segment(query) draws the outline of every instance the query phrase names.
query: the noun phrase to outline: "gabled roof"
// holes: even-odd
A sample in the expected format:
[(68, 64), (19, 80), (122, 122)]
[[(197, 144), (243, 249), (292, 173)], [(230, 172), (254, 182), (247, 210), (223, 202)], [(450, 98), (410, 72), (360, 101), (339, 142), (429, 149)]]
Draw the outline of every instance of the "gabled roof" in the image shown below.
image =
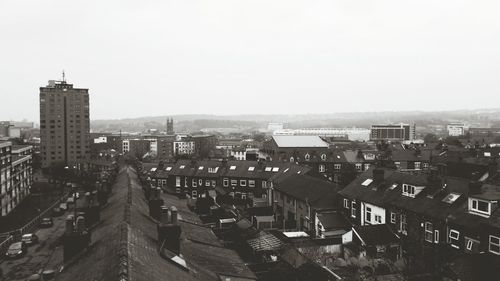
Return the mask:
[(314, 208), (319, 209), (333, 209), (337, 208), (337, 192), (340, 190), (337, 184), (306, 175), (294, 174), (281, 182), (275, 186), (275, 189), (282, 193), (284, 193), (300, 201), (307, 202)]
[(273, 138), (278, 147), (283, 148), (305, 147), (310, 148), (310, 147), (323, 148), (328, 148), (329, 144), (321, 139), (319, 136), (273, 136)]
[(430, 150), (421, 150), (419, 154), (417, 151), (410, 149), (406, 149), (408, 150), (396, 150), (392, 151), (391, 156), (392, 160), (395, 161), (430, 161), (432, 153), (432, 151)]

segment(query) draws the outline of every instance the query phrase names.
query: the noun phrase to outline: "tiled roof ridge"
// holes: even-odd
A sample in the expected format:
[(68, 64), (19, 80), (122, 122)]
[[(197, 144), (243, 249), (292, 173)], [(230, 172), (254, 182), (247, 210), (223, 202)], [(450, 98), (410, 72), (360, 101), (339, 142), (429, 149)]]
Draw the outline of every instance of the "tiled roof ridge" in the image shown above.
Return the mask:
[(132, 193), (132, 185), (130, 176), (127, 172), (127, 184), (128, 188), (126, 202), (124, 210), (124, 221), (120, 224), (119, 235), (119, 247), (118, 254), (119, 258), (118, 271), (118, 280), (123, 281), (130, 280), (129, 256), (128, 240), (129, 240), (128, 234), (129, 230), (129, 225), (131, 221), (131, 215)]

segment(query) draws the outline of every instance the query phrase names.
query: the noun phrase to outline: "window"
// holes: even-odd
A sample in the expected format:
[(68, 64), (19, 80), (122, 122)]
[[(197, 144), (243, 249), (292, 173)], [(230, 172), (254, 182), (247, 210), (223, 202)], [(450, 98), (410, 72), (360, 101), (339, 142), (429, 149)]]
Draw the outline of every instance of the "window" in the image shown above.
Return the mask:
[(198, 184), (201, 188), (203, 185), (203, 180), (201, 179), (198, 180)]
[(180, 177), (178, 176), (176, 176), (176, 187), (180, 187), (181, 183), (180, 182)]
[(365, 163), (367, 164), (364, 164), (364, 169), (365, 171), (369, 169), (370, 168), (370, 164), (369, 163)]
[(343, 202), (344, 208), (348, 209), (349, 207), (349, 203), (348, 199), (343, 199)]
[(230, 170), (236, 170), (236, 166), (230, 166)]
[(341, 168), (341, 164), (334, 164), (334, 169), (336, 170), (340, 170)]
[(425, 222), (425, 224), (424, 231), (425, 229), (424, 237), (425, 241), (430, 242), (432, 243), (433, 241), (433, 226), (431, 222)]
[(242, 193), (241, 195), (241, 199), (246, 199), (247, 195), (246, 197), (246, 193)]
[(240, 186), (246, 186), (246, 182), (247, 184), (246, 180), (240, 180)]
[(205, 180), (205, 186), (208, 186), (206, 187), (210, 186), (210, 180)]
[(371, 222), (371, 219), (372, 211), (370, 207), (366, 207), (365, 217), (366, 215), (365, 221), (370, 222)]
[(352, 201), (351, 204), (351, 217), (356, 218), (356, 205), (355, 201)]
[(420, 169), (421, 163), (422, 162), (414, 162), (414, 165), (415, 169)]
[(270, 172), (272, 169), (272, 167), (265, 167), (265, 170), (266, 172)]
[(466, 239), (466, 249), (470, 251), (471, 251), (474, 243), (474, 241), (470, 239), (466, 238), (465, 241)]
[(192, 187), (197, 187), (197, 181), (198, 180), (194, 179), (192, 181)]
[(185, 165), (182, 165), (178, 168), (183, 169), (185, 168)]
[(255, 180), (249, 180), (248, 183), (249, 187), (255, 187)]
[(223, 181), (223, 185), (224, 187), (228, 187), (229, 183), (229, 180), (226, 178), (224, 178)]
[(327, 158), (326, 154), (322, 154), (321, 157), (321, 158), (324, 162)]
[(405, 214), (401, 214), (400, 219), (400, 231), (404, 234), (406, 235), (407, 233), (407, 218)]
[(356, 163), (355, 166), (356, 166), (356, 170), (359, 172), (363, 171), (362, 170), (362, 164), (360, 163)]
[(325, 165), (319, 165), (319, 172), (321, 173), (325, 172)]
[(253, 167), (249, 167), (248, 170), (249, 171), (254, 171), (255, 169), (255, 167), (251, 166)]
[(375, 222), (380, 223), (382, 223), (382, 217), (379, 215), (375, 215)]
[(396, 222), (396, 213), (392, 212), (390, 214), (390, 222), (393, 224), (397, 223)]
[(203, 170), (204, 168), (204, 166), (199, 166), (198, 170)]
[(279, 167), (273, 167), (272, 172), (278, 172), (279, 171)]
[(449, 237), (449, 242), (452, 243), (452, 247), (459, 248), (458, 243), (460, 233), (458, 231), (451, 229), (450, 228)]
[(470, 198), (469, 201), (470, 210), (474, 211), (472, 212), (477, 212), (481, 214), (490, 215), (490, 202), (485, 201), (472, 198)]
[(500, 255), (500, 237), (495, 237), (497, 236), (490, 235), (489, 238), (489, 252), (499, 255)]
[(294, 162), (294, 157), (290, 157), (290, 162)]
[(439, 243), (439, 230), (434, 230), (434, 243)]
[(305, 160), (308, 161), (310, 160), (310, 155), (308, 154), (305, 155)]
[(414, 197), (415, 195), (415, 187), (411, 185), (405, 184), (403, 184), (403, 195), (411, 197)]
[(196, 196), (198, 195), (196, 190), (193, 190), (192, 193), (192, 197), (194, 198), (198, 197)]
[(231, 180), (231, 186), (236, 186), (237, 184), (237, 180)]
[(266, 181), (262, 181), (261, 186), (263, 187), (261, 188), (266, 188), (267, 186), (267, 182)]

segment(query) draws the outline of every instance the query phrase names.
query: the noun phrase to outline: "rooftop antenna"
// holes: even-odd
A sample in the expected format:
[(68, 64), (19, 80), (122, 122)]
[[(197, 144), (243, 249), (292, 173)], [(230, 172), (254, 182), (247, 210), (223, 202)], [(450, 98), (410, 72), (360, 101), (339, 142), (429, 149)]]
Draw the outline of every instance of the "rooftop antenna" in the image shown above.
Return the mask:
[(62, 81), (65, 82), (66, 82), (65, 77), (65, 72), (63, 69), (62, 74)]

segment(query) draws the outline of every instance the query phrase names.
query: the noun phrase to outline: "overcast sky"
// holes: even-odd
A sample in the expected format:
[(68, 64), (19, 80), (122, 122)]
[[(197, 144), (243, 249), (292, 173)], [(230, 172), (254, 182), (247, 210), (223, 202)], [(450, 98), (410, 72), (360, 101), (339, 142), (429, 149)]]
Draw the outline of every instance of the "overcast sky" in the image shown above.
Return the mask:
[(216, 0), (80, 1), (0, 0), (0, 120), (17, 120), (25, 118), (38, 122), (38, 87), (46, 85), (48, 79), (60, 79), (62, 70), (66, 71), (67, 80), (76, 87), (89, 88), (91, 96), (91, 119), (116, 118), (193, 113), (233, 114), (254, 113), (322, 113), (357, 111), (466, 109), (500, 107), (500, 1), (422, 0), (409, 1), (327, 0), (302, 1), (286, 0)]

